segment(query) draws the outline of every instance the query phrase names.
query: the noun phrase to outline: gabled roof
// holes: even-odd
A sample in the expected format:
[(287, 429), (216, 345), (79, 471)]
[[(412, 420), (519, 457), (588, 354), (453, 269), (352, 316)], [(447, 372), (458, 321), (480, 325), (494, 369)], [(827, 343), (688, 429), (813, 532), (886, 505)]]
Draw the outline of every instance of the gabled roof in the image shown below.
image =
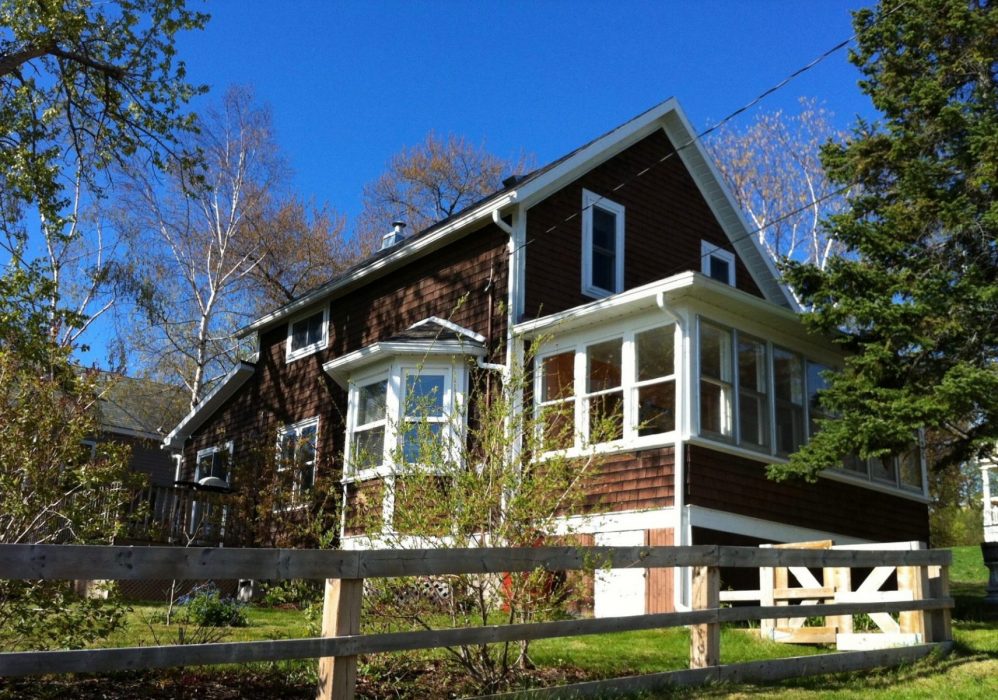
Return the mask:
[(411, 258), (438, 248), (453, 237), (458, 237), (498, 212), (518, 203), (528, 207), (544, 198), (580, 175), (614, 156), (659, 129), (665, 131), (729, 239), (767, 300), (783, 307), (797, 310), (793, 296), (781, 281), (773, 260), (757, 241), (715, 165), (703, 147), (675, 98), (670, 98), (579, 148), (523, 177), (508, 181), (508, 185), (457, 213), (404, 240), (401, 244), (378, 252), (322, 285), (255, 321), (238, 332), (241, 337), (284, 320), (298, 311), (323, 299), (332, 297), (368, 277), (405, 263)]
[(430, 317), (414, 324), (400, 334), (329, 361), (323, 365), (323, 370), (342, 386), (347, 387), (350, 374), (366, 366), (398, 356), (425, 358), (444, 355), (462, 355), (482, 358), (486, 355), (485, 338), (473, 331), (437, 317)]
[(150, 380), (137, 378), (102, 371), (98, 381), (99, 393), (97, 405), (101, 429), (106, 432), (152, 438), (162, 438), (170, 428), (178, 422), (187, 410), (186, 392), (178, 387)]
[(239, 362), (204, 399), (195, 406), (162, 441), (166, 448), (181, 448), (185, 440), (213, 414), (226, 401), (238, 390), (255, 371), (255, 365), (248, 362)]

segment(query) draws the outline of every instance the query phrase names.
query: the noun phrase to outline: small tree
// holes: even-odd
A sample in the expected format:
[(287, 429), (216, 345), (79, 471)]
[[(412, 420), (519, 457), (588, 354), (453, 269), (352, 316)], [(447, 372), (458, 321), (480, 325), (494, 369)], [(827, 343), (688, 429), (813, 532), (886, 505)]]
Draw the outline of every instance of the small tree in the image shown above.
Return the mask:
[[(96, 405), (98, 387), (95, 376), (77, 371), (67, 363), (67, 350), (48, 345), (49, 362), (43, 365), (24, 359), (45, 351), (20, 354), (0, 344), (0, 441), (0, 542), (7, 544), (110, 544), (119, 526), (119, 515), (133, 493), (127, 471), (128, 449), (112, 443), (86, 443), (98, 433)], [(0, 648), (82, 646), (105, 635), (120, 619), (121, 609), (95, 600), (77, 601), (64, 581), (0, 581)]]
[[(585, 513), (589, 504), (586, 487), (600, 461), (593, 449), (574, 457), (561, 448), (574, 440), (575, 426), (566, 403), (549, 406), (535, 415), (521, 405), (532, 374), (520, 366), (505, 378), (501, 389), (487, 387), (486, 371), (478, 369), (468, 405), (455, 407), (451, 415), (442, 415), (442, 398), (433, 391), (424, 393), (417, 406), (405, 406), (406, 425), (397, 427), (402, 442), (392, 453), (392, 474), (384, 481), (384, 493), (393, 503), (391, 522), (384, 522), (380, 503), (355, 501), (357, 512), (347, 512), (347, 523), (368, 533), (372, 545), (398, 549), (423, 548), (532, 547), (556, 542), (567, 546), (577, 541), (566, 516)], [(428, 583), (386, 578), (376, 583), (371, 612), (379, 621), (400, 620), (429, 630), (442, 612), (451, 627), (530, 622), (563, 613), (567, 605), (584, 592), (565, 576), (540, 569), (529, 573), (452, 575)], [(528, 643), (448, 647), (451, 659), (468, 674), (479, 691), (492, 692), (505, 686), (517, 671), (530, 667)], [(610, 409), (604, 417), (593, 411), (591, 430), (593, 444), (620, 431), (619, 421)], [(354, 454), (355, 462), (364, 463), (366, 456)]]

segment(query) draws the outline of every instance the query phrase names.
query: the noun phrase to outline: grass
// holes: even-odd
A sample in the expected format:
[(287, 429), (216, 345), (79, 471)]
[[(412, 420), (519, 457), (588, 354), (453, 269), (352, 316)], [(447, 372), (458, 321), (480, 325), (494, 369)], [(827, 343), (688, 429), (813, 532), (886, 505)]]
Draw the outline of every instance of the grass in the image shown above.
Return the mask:
[[(978, 546), (956, 547), (951, 572), (951, 590), (956, 602), (954, 613), (955, 652), (947, 656), (933, 656), (910, 665), (861, 673), (819, 676), (775, 684), (702, 687), (643, 697), (778, 698), (804, 699), (869, 698), (888, 700), (915, 698), (963, 698), (998, 697), (998, 609), (983, 604), (987, 575)], [(689, 650), (688, 632), (681, 628), (535, 641), (531, 645), (531, 659), (541, 668), (550, 669), (555, 683), (563, 671), (566, 677), (605, 678), (687, 668)], [(315, 632), (308, 613), (297, 609), (247, 607), (248, 626), (224, 629), (224, 641), (235, 641), (305, 637)], [(279, 666), (258, 664), (240, 667), (206, 667), (197, 671), (198, 683), (232, 684), (261, 678), (261, 670), (277, 673), (287, 684), (278, 694), (301, 691), (306, 698), (316, 662), (307, 660)], [(744, 630), (723, 628), (721, 650), (723, 664), (761, 659), (827, 653), (827, 648), (779, 644), (760, 640)], [(177, 626), (168, 627), (161, 622), (166, 607), (161, 604), (134, 605), (126, 626), (101, 646), (130, 646), (177, 642)], [(380, 689), (397, 687), (388, 674), (399, 672), (399, 696), (405, 698), (410, 677), (400, 677), (415, 666), (396, 662), (390, 654), (363, 658), (364, 673), (381, 677)], [(419, 667), (440, 669), (444, 651), (424, 651), (407, 657)], [(414, 685), (410, 696), (420, 696), (420, 690)], [(261, 696), (250, 693), (246, 697), (268, 697), (265, 691)]]

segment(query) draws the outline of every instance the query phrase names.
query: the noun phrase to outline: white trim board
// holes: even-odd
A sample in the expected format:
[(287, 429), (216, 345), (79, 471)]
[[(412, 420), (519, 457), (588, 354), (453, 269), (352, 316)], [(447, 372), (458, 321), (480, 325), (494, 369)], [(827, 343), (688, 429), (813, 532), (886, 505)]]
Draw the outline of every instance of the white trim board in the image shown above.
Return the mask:
[(687, 509), (690, 526), (754, 537), (779, 542), (798, 542), (816, 540), (831, 539), (837, 544), (867, 544), (869, 540), (831, 532), (781, 523), (717, 510), (700, 506), (690, 505)]

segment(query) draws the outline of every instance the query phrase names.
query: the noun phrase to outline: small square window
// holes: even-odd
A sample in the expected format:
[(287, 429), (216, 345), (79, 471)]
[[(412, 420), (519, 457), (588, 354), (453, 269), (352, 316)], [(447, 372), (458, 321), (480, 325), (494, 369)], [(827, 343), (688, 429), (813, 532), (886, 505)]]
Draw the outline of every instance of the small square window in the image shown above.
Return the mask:
[(294, 320), (289, 323), (286, 356), (288, 362), (324, 349), (327, 343), (328, 307), (322, 310)]
[(706, 241), (701, 241), (701, 247), (702, 273), (711, 278), (731, 286), (735, 286), (735, 257), (731, 252)]

